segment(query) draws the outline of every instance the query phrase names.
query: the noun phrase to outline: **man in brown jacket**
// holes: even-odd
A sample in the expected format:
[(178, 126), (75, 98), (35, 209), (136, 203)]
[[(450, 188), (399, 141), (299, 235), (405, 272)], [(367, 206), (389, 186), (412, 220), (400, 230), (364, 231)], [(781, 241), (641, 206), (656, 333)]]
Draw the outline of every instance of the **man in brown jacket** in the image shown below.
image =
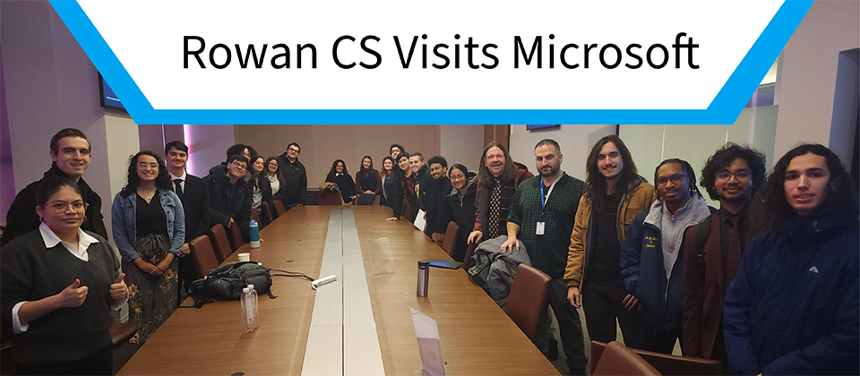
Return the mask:
[(564, 277), (568, 286), (568, 301), (577, 308), (584, 305), (588, 332), (591, 339), (602, 342), (610, 342), (616, 339), (616, 318), (621, 328), (625, 344), (629, 347), (639, 347), (641, 320), (637, 311), (637, 299), (626, 291), (620, 269), (620, 251), (627, 227), (636, 215), (649, 208), (656, 198), (654, 187), (639, 175), (629, 151), (621, 139), (614, 135), (603, 137), (594, 145), (586, 161), (587, 174), (586, 191), (579, 203), (570, 242), (567, 266)]
[(736, 274), (742, 257), (744, 245), (748, 240), (750, 223), (748, 205), (756, 189), (764, 183), (766, 170), (764, 154), (729, 142), (708, 159), (701, 176), (701, 186), (706, 188), (712, 199), (719, 200), (721, 208), (701, 223), (688, 229), (685, 235), (683, 294), (683, 350), (687, 356), (720, 360), (726, 365), (725, 347), (722, 326), (722, 310), (725, 293)]

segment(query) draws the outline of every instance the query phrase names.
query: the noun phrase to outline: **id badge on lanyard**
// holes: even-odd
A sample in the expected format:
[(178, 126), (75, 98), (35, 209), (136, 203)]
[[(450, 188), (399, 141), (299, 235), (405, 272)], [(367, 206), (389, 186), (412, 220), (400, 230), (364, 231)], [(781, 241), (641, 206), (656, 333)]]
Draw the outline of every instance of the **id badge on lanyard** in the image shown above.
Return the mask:
[(541, 195), (541, 201), (542, 209), (541, 220), (536, 223), (536, 235), (540, 236), (545, 234), (545, 223), (544, 219), (546, 204), (550, 196), (555, 185), (561, 177), (560, 175), (553, 183), (549, 188), (549, 189), (544, 197), (544, 188), (543, 177), (541, 177), (540, 185)]

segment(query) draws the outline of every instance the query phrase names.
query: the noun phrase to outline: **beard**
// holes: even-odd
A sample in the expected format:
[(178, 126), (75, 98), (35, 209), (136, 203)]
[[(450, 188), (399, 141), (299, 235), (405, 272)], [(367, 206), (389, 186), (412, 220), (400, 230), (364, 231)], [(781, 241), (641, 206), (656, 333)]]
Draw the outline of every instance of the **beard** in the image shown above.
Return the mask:
[(551, 165), (550, 171), (546, 173), (544, 173), (544, 169), (540, 169), (539, 172), (540, 176), (547, 177), (549, 177), (557, 175), (560, 171), (560, 164), (552, 166)]

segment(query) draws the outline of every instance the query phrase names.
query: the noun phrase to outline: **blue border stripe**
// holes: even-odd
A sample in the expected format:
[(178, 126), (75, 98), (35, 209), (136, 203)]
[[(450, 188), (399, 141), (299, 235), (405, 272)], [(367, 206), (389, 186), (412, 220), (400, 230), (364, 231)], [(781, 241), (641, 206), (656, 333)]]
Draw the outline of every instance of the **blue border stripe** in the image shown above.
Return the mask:
[(109, 83), (135, 121), (140, 124), (492, 124), (496, 123), (611, 124), (733, 124), (752, 94), (811, 6), (814, 0), (786, 0), (706, 110), (572, 110), (558, 109), (550, 110), (520, 109), (502, 110), (480, 109), (455, 110), (449, 109), (415, 110), (345, 110), (341, 109), (307, 110), (155, 110), (83, 10), (77, 1), (51, 0), (52, 5), (98, 69)]

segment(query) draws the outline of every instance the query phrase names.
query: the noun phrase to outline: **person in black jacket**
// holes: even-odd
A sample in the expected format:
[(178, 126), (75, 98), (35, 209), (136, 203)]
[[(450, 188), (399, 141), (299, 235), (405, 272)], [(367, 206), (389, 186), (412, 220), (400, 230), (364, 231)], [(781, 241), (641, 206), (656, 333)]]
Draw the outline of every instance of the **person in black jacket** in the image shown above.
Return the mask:
[(415, 197), (418, 208), (426, 212), (427, 208), (422, 200), (423, 196), (422, 192), (431, 185), (433, 178), (430, 173), (429, 168), (429, 164), (425, 164), (424, 156), (419, 152), (410, 153), (409, 160), (409, 165), (412, 171), (411, 177), (414, 188)]
[[(269, 157), (265, 162), (265, 169), (262, 177), (260, 183), (263, 195), (262, 200), (270, 203), (269, 204), (270, 210), (274, 210), (274, 203), (277, 199), (282, 201), (286, 194), (286, 185), (284, 177), (279, 171), (279, 162), (277, 157)], [(277, 215), (275, 211), (272, 215)]]
[(460, 164), (455, 164), (448, 169), (450, 183), (452, 188), (446, 198), (446, 212), (449, 221), (454, 221), (459, 227), (454, 257), (455, 261), (463, 261), (467, 248), (467, 240), (475, 221), (476, 206), (475, 204), (477, 181), (476, 173), (468, 171), (466, 167)]
[(362, 158), (360, 170), (356, 174), (355, 178), (356, 188), (356, 193), (361, 194), (382, 194), (382, 184), (379, 172), (373, 168), (373, 163), (372, 159), (368, 154)]
[(429, 179), (425, 179), (419, 192), (420, 201), (422, 202), (426, 212), (426, 222), (425, 233), (435, 242), (441, 247), (449, 220), (447, 212), (446, 197), (451, 191), (452, 187), (450, 181), (446, 176), (448, 167), (447, 161), (442, 156), (434, 156), (428, 160), (426, 166), (429, 166)]
[(339, 190), (340, 190), (344, 203), (350, 203), (355, 196), (355, 184), (348, 172), (345, 163), (342, 159), (338, 159), (333, 162), (332, 167), (325, 181), (328, 182), (337, 184)]
[(180, 299), (182, 290), (187, 291), (194, 279), (192, 259), (186, 256), (190, 253), (189, 241), (206, 234), (210, 227), (210, 202), (209, 193), (206, 183), (200, 178), (187, 173), (186, 168), (188, 157), (188, 147), (182, 141), (173, 141), (166, 144), (165, 151), (166, 168), (169, 172), (168, 176), (173, 186), (175, 192), (179, 197), (185, 211), (185, 241), (180, 252), (179, 269)]
[(286, 186), (286, 193), (283, 201), (287, 210), (297, 206), (304, 206), (307, 194), (307, 175), (304, 165), (297, 159), (302, 149), (296, 142), (288, 144), (287, 151), (278, 157), (279, 171), (284, 177)]
[(17, 374), (55, 374), (112, 375), (112, 347), (110, 329), (113, 319), (111, 310), (119, 310), (128, 298), (128, 290), (119, 269), (119, 260), (107, 240), (100, 235), (81, 229), (87, 205), (83, 197), (83, 190), (73, 181), (65, 177), (48, 176), (38, 185), (33, 210), (44, 221), (38, 228), (18, 237), (2, 249), (0, 265), (0, 304), (3, 337), (12, 336), (12, 356)]
[[(50, 140), (50, 155), (53, 162), (51, 168), (44, 173), (44, 178), (53, 177), (67, 177), (76, 182), (81, 189), (84, 200), (87, 204), (85, 220), (81, 226), (83, 230), (94, 232), (107, 240), (108, 236), (101, 212), (101, 198), (84, 180), (82, 176), (86, 171), (91, 159), (91, 145), (86, 136), (82, 131), (72, 128), (66, 128), (55, 134)], [(0, 246), (7, 244), (15, 238), (31, 231), (39, 227), (40, 221), (34, 210), (36, 206), (36, 191), (40, 180), (30, 184), (17, 194), (7, 213), (7, 226), (0, 240)]]
[(393, 212), (393, 216), (386, 219), (388, 221), (398, 221), (402, 215), (408, 220), (412, 221), (412, 213), (404, 213), (404, 200), (410, 200), (410, 197), (414, 197), (414, 193), (411, 177), (412, 172), (409, 165), (409, 153), (403, 152), (398, 154), (391, 176), (393, 176), (393, 186), (390, 192), (385, 192), (388, 196), (388, 206), (392, 208)]
[(239, 225), (245, 241), (249, 238), (249, 224), (251, 212), (251, 191), (247, 181), (243, 178), (247, 170), (248, 161), (243, 155), (233, 155), (227, 159), (227, 171), (222, 175), (217, 168), (210, 171), (210, 175), (205, 178), (210, 196), (210, 211), (212, 223), (221, 223), (226, 229), (234, 225)]

